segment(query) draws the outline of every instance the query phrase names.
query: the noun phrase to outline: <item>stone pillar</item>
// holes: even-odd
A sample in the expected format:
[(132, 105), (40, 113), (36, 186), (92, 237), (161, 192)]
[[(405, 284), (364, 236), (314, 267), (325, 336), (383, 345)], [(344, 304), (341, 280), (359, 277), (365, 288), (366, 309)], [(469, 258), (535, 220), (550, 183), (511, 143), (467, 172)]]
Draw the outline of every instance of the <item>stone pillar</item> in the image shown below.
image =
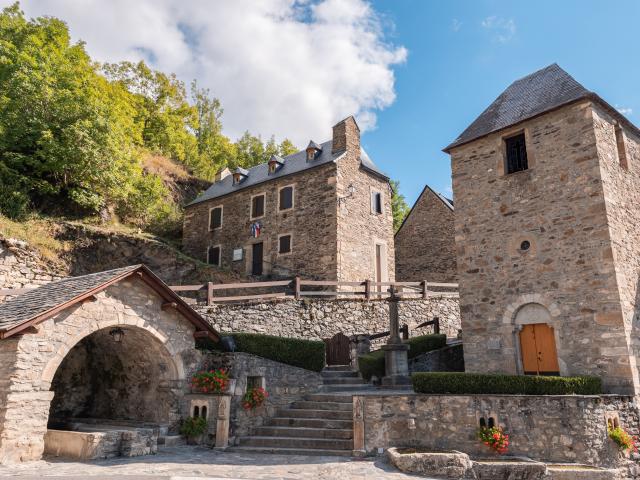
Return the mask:
[(363, 456), (366, 454), (364, 430), (364, 398), (360, 396), (353, 396), (353, 456)]
[(47, 429), (50, 404), (55, 392), (49, 391), (32, 391), (30, 392), (9, 392), (6, 397), (5, 403), (0, 406), (0, 463), (5, 464), (36, 460), (41, 459), (44, 449), (44, 439)]
[(398, 306), (398, 296), (392, 286), (389, 302), (389, 312), (390, 334), (388, 342), (382, 348), (385, 352), (385, 376), (382, 380), (382, 386), (389, 388), (405, 388), (410, 385), (408, 358), (407, 353), (410, 346), (402, 342), (399, 329)]
[(230, 413), (231, 395), (225, 395), (220, 395), (218, 404), (217, 415), (215, 446), (216, 449), (223, 449), (228, 446), (230, 418)]

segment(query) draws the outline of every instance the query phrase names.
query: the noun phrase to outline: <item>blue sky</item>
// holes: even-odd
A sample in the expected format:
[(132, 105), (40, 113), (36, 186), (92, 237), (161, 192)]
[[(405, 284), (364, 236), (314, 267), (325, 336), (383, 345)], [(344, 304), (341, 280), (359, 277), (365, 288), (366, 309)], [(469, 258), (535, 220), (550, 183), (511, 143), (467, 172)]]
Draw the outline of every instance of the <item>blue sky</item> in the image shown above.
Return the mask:
[(397, 98), (393, 104), (378, 114), (376, 129), (363, 134), (363, 145), (379, 166), (401, 183), (401, 191), (412, 204), (426, 183), (446, 195), (451, 195), (449, 157), (440, 151), (483, 111), (511, 82), (549, 64), (556, 62), (587, 88), (596, 92), (611, 104), (624, 111), (629, 119), (637, 125), (640, 112), (640, 59), (637, 53), (640, 37), (640, 1), (560, 1), (512, 2), (492, 0), (461, 1), (375, 0), (373, 4), (389, 29), (387, 39), (408, 49), (407, 62), (395, 68)]

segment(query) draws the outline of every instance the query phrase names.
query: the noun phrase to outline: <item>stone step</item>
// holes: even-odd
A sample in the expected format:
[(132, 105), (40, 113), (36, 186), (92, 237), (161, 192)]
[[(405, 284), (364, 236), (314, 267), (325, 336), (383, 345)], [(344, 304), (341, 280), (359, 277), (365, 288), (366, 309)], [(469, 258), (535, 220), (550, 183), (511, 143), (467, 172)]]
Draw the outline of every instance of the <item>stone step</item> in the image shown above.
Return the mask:
[(254, 435), (269, 437), (297, 437), (312, 438), (335, 439), (339, 440), (344, 439), (353, 439), (353, 429), (314, 428), (304, 427), (289, 427), (267, 426), (257, 427)]
[(352, 367), (349, 365), (334, 365), (330, 366), (326, 366), (322, 371), (322, 372), (341, 371), (352, 371)]
[(295, 437), (259, 436), (249, 436), (247, 437), (240, 437), (239, 442), (240, 446), (262, 447), (275, 448), (291, 448), (314, 449), (341, 450), (347, 450), (351, 451), (353, 448), (353, 439), (331, 439), (317, 438)]
[(302, 418), (280, 417), (266, 419), (267, 426), (286, 427), (324, 428), (331, 429), (353, 429), (353, 420), (347, 420), (329, 419), (321, 418)]
[(353, 407), (352, 403), (325, 402), (313, 401), (308, 401), (305, 400), (301, 401), (297, 401), (293, 402), (290, 408), (300, 409), (319, 410), (329, 410), (336, 411), (334, 410), (347, 411), (352, 412)]
[(346, 420), (352, 420), (354, 414), (350, 411), (334, 410), (325, 410), (299, 409), (290, 408), (286, 409), (282, 409), (278, 410), (276, 415), (277, 417), (300, 418), (312, 418)]
[(345, 394), (317, 393), (305, 395), (304, 399), (309, 401), (320, 402), (324, 402), (347, 403), (352, 404), (353, 400), (353, 395)]
[(352, 451), (350, 450), (309, 449), (295, 448), (278, 448), (260, 447), (238, 446), (226, 448), (226, 452), (245, 453), (276, 454), (277, 455), (291, 455), (314, 456), (340, 456), (338, 457), (352, 456)]
[(326, 379), (327, 378), (359, 378), (359, 372), (353, 371), (323, 371), (321, 374), (322, 377)]
[(348, 384), (361, 384), (366, 382), (359, 377), (332, 377), (328, 378), (323, 378), (323, 385)]
[(159, 436), (157, 442), (159, 446), (172, 447), (172, 446), (185, 445), (186, 441), (184, 437), (180, 435), (162, 435), (164, 436)]
[(375, 389), (374, 385), (363, 383), (359, 384), (350, 384), (328, 385), (322, 385), (322, 392), (326, 393), (343, 392), (354, 392), (367, 391)]

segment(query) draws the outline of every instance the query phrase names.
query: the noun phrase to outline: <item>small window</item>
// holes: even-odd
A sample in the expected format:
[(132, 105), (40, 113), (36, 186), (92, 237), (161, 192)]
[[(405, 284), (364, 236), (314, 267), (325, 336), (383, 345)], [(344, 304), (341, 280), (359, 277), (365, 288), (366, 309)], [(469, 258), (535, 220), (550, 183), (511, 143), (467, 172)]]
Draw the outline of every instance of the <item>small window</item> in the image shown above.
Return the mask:
[(263, 194), (252, 197), (251, 202), (251, 219), (258, 218), (264, 216), (265, 212), (265, 196), (266, 195)]
[(289, 234), (285, 235), (283, 235), (279, 237), (279, 248), (278, 253), (280, 254), (284, 254), (291, 253), (291, 249), (292, 247), (291, 242), (292, 236)]
[(618, 123), (615, 127), (615, 135), (617, 151), (619, 163), (622, 168), (627, 169), (628, 167), (626, 147), (625, 140), (624, 132), (621, 126)]
[(264, 388), (265, 386), (265, 381), (264, 377), (260, 376), (247, 376), (247, 380), (246, 389), (248, 391), (254, 388)]
[(219, 246), (211, 246), (208, 250), (207, 263), (211, 265), (220, 266), (221, 260), (221, 247)]
[(287, 210), (293, 208), (293, 196), (294, 186), (287, 186), (280, 189), (279, 194), (279, 211)]
[(509, 174), (521, 171), (527, 170), (528, 168), (527, 154), (526, 150), (525, 137), (524, 133), (505, 139), (506, 151), (506, 174)]
[(274, 162), (270, 162), (268, 166), (269, 172), (270, 174), (274, 174), (277, 170), (278, 166), (278, 163)]
[(372, 194), (371, 203), (372, 213), (377, 214), (382, 214), (383, 212), (382, 195), (380, 192), (374, 191)]
[(209, 229), (211, 230), (218, 229), (222, 227), (223, 215), (223, 208), (224, 207), (221, 206), (210, 209)]

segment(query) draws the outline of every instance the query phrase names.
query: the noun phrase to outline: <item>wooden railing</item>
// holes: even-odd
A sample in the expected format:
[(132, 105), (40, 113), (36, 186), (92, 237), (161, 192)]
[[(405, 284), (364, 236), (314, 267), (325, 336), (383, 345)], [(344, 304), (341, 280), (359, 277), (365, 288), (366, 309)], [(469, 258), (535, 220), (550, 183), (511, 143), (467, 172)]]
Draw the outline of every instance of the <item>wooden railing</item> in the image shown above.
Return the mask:
[[(399, 297), (412, 298), (427, 298), (431, 295), (447, 293), (457, 293), (458, 283), (412, 282), (375, 282), (368, 280), (361, 282), (331, 281), (303, 280), (299, 276), (289, 280), (237, 283), (218, 284), (211, 282), (205, 284), (193, 285), (170, 286), (175, 292), (196, 292), (196, 296), (201, 292), (206, 292), (206, 302), (208, 306), (214, 303), (253, 300), (264, 300), (280, 298), (292, 298), (299, 299), (307, 297), (350, 297), (370, 299), (375, 298), (383, 298), (390, 295), (389, 291), (392, 287)], [(282, 291), (254, 294), (228, 294), (216, 295), (217, 292), (228, 290), (246, 290), (260, 289), (278, 290)]]

